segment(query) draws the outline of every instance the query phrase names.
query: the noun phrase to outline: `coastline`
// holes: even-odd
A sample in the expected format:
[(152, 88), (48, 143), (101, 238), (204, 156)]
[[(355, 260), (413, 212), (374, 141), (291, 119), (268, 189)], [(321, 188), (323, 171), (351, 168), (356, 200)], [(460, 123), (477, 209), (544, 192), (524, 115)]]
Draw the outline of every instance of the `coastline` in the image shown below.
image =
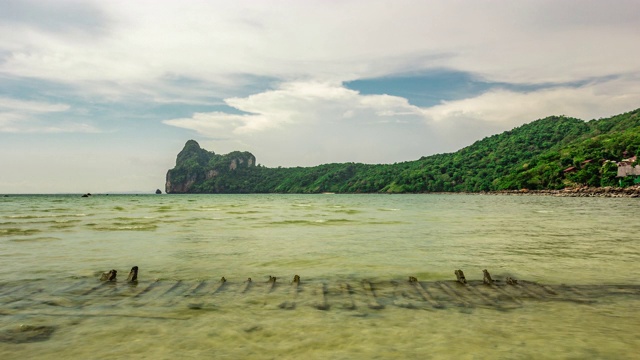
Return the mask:
[(567, 188), (556, 190), (530, 190), (526, 189), (516, 190), (507, 190), (486, 192), (474, 193), (469, 194), (500, 195), (505, 195), (526, 196), (531, 195), (565, 197), (598, 197), (621, 198), (636, 198), (640, 197), (640, 185), (635, 185), (624, 188), (612, 187), (587, 187), (589, 186)]
[[(458, 194), (471, 195), (498, 195), (521, 196), (544, 196), (567, 197), (596, 197), (619, 198), (640, 198), (640, 185), (635, 185), (624, 188), (614, 187), (590, 187), (586, 186), (578, 187), (572, 187), (556, 190), (549, 189), (539, 190), (531, 190), (527, 189), (471, 192), (427, 192), (422, 194), (439, 194), (454, 195)], [(25, 196), (79, 196), (82, 194), (63, 193), (58, 194), (0, 194), (0, 198), (4, 197)], [(154, 194), (144, 193), (114, 193), (113, 196), (124, 195), (146, 196), (147, 195), (158, 196)], [(387, 193), (341, 193), (326, 192), (313, 194), (329, 195), (342, 194), (389, 194)], [(170, 193), (166, 195), (197, 195), (197, 193)], [(299, 193), (265, 193), (268, 194), (285, 194), (300, 195)], [(102, 195), (107, 196), (110, 194), (107, 193), (103, 194), (93, 194), (98, 196)], [(419, 194), (421, 193), (395, 193), (398, 194)], [(212, 195), (204, 193), (200, 195)], [(232, 194), (230, 193), (219, 193), (222, 194)]]

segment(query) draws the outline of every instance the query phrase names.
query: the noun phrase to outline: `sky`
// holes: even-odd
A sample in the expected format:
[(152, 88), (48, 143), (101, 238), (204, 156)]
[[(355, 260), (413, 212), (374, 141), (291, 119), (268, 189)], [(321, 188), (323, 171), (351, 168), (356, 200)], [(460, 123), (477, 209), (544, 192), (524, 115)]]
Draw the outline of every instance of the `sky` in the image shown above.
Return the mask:
[(0, 0), (0, 194), (31, 193), (82, 193), (151, 192), (164, 189), (165, 177), (186, 141), (194, 138), (203, 148), (221, 155), (236, 150), (253, 152), (259, 164), (268, 167), (310, 166), (340, 162), (389, 163), (415, 160), (431, 154), (453, 152), (483, 138), (553, 114), (589, 120), (623, 113), (640, 107), (640, 0), (560, 0), (442, 0), (350, 0), (244, 1)]

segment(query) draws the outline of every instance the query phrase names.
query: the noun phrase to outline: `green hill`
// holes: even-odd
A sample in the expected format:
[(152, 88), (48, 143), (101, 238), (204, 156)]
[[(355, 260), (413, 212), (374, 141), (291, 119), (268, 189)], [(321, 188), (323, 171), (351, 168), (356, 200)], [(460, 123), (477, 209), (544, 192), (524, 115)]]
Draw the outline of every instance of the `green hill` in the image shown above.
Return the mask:
[(354, 163), (327, 164), (313, 167), (271, 168), (256, 166), (255, 156), (247, 152), (235, 152), (225, 155), (218, 155), (200, 148), (196, 141), (189, 140), (176, 159), (176, 167), (167, 172), (167, 193), (320, 193), (325, 192), (348, 193), (461, 192), (471, 192), (524, 189), (558, 189), (575, 185), (606, 186), (629, 185), (635, 180), (633, 176), (617, 180), (617, 162), (640, 153), (640, 109), (608, 118), (588, 121), (561, 116), (553, 116), (537, 120), (506, 132), (485, 138), (454, 153), (432, 155), (418, 160), (386, 165), (373, 165)]

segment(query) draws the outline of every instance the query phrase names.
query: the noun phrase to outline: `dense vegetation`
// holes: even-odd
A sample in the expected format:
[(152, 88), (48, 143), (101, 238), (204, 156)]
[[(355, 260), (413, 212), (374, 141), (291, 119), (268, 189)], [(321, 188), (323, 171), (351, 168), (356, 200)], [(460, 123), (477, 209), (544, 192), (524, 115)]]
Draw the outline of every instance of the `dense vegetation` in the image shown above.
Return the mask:
[(640, 153), (640, 109), (609, 118), (587, 121), (561, 116), (554, 116), (540, 119), (501, 134), (490, 136), (454, 153), (432, 155), (415, 161), (384, 165), (372, 165), (353, 163), (327, 164), (314, 167), (274, 168), (256, 166), (230, 167), (233, 158), (253, 158), (252, 154), (236, 152), (225, 155), (216, 155), (200, 148), (196, 141), (190, 140), (178, 157), (175, 168), (169, 171), (166, 178), (174, 184), (191, 179), (193, 185), (182, 191), (166, 191), (171, 192), (215, 193), (319, 193), (323, 192), (352, 193), (454, 192), (473, 192), (518, 189), (559, 189), (569, 186), (585, 185), (594, 186), (626, 186), (638, 180), (631, 177), (617, 180), (617, 161)]

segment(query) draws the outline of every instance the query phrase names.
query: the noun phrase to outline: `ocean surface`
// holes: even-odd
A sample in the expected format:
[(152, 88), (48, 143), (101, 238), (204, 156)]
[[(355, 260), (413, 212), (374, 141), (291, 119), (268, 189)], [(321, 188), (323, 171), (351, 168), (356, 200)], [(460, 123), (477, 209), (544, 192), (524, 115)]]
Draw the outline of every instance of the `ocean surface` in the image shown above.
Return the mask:
[[(11, 195), (0, 198), (0, 359), (202, 358), (233, 359), (635, 359), (640, 348), (640, 225), (638, 219), (640, 200), (629, 198), (565, 198), (532, 196), (454, 195), (96, 195), (86, 198), (75, 195)], [(99, 282), (100, 274), (115, 268), (118, 272), (117, 282)], [(483, 269), (489, 270), (499, 287), (482, 286)], [(472, 286), (454, 283), (456, 269), (462, 269)], [(140, 267), (138, 283), (129, 284), (126, 280), (132, 266)], [(503, 282), (509, 276), (523, 284), (510, 287)], [(408, 281), (409, 275), (418, 278), (418, 287)], [(301, 277), (300, 283), (291, 283), (295, 274)], [(611, 285), (621, 285), (625, 289), (612, 291)]]

